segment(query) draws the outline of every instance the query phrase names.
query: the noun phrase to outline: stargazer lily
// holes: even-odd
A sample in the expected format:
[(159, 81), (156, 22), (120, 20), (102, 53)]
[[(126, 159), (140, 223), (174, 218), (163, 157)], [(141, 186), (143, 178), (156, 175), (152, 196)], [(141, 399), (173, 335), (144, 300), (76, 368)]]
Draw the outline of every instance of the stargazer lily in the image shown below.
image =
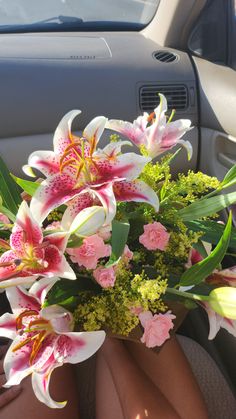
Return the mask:
[(200, 304), (206, 311), (208, 316), (209, 322), (209, 326), (210, 328), (208, 338), (210, 340), (214, 339), (220, 329), (220, 328), (224, 328), (226, 330), (235, 337), (236, 337), (236, 320), (232, 319), (222, 316), (213, 310), (208, 302), (203, 302), (202, 300)]
[(106, 128), (117, 131), (118, 132), (133, 142), (137, 146), (142, 149), (152, 158), (154, 158), (175, 146), (175, 145), (179, 144), (183, 146), (187, 149), (189, 160), (192, 155), (192, 147), (190, 142), (188, 141), (181, 140), (181, 137), (190, 129), (191, 121), (186, 119), (181, 119), (171, 122), (174, 115), (174, 111), (172, 111), (170, 118), (167, 118), (165, 114), (167, 110), (167, 102), (165, 96), (159, 93), (160, 101), (159, 106), (155, 108), (153, 113), (149, 114), (146, 112), (131, 123), (126, 121), (118, 120), (109, 120), (106, 125)]
[(4, 387), (8, 387), (19, 384), (27, 375), (32, 375), (32, 384), (35, 395), (38, 399), (49, 407), (54, 408), (62, 408), (66, 405), (66, 401), (60, 402), (55, 401), (50, 397), (49, 390), (49, 383), (51, 375), (54, 369), (61, 366), (65, 363), (70, 363), (74, 364), (85, 360), (91, 356), (97, 351), (104, 341), (105, 335), (105, 331), (87, 332), (73, 332), (73, 319), (72, 314), (60, 306), (54, 305), (41, 309), (41, 305), (43, 304), (46, 294), (58, 278), (49, 279), (43, 278), (32, 286), (28, 292), (24, 288), (16, 287), (7, 289), (6, 293), (12, 309), (13, 314), (6, 313), (0, 317), (0, 335), (12, 339), (13, 341), (6, 354), (4, 361), (4, 369), (7, 381)]
[(75, 274), (67, 262), (63, 253), (66, 247), (69, 235), (67, 232), (63, 232), (53, 233), (43, 237), (42, 229), (34, 219), (28, 207), (27, 203), (23, 200), (18, 211), (15, 224), (14, 224), (10, 238), (10, 249), (3, 253), (0, 258), (0, 288), (4, 288), (22, 284), (28, 284), (33, 282), (40, 276), (52, 277), (56, 275), (70, 279), (76, 279)]
[(116, 214), (116, 199), (124, 201), (132, 200), (150, 203), (157, 211), (159, 206), (157, 195), (149, 186), (137, 179), (143, 168), (150, 160), (150, 158), (131, 153), (121, 154), (121, 147), (128, 143), (124, 141), (110, 144), (102, 150), (97, 150), (97, 145), (108, 119), (102, 116), (94, 118), (87, 126), (83, 132), (82, 137), (76, 137), (71, 134), (72, 119), (78, 115), (81, 111), (70, 111), (60, 122), (54, 136), (54, 151), (42, 151), (34, 152), (29, 158), (28, 165), (24, 168), (29, 174), (29, 168), (35, 168), (41, 171), (46, 177), (37, 190), (32, 199), (30, 207), (37, 221), (41, 223), (51, 210), (64, 203), (68, 204), (68, 209), (71, 217), (75, 216), (78, 210), (100, 203), (106, 211), (106, 224), (109, 224)]
[(80, 211), (73, 219), (68, 211), (64, 213), (61, 222), (61, 229), (54, 231), (49, 229), (49, 234), (43, 236), (43, 232), (40, 226), (34, 219), (26, 202), (23, 201), (18, 212), (15, 225), (13, 226), (12, 233), (10, 237), (10, 245), (6, 242), (0, 244), (2, 248), (4, 244), (7, 250), (0, 258), (0, 288), (23, 284), (27, 284), (33, 282), (40, 276), (52, 277), (56, 275), (69, 279), (76, 279), (76, 275), (66, 260), (64, 254), (69, 237), (74, 234), (82, 238), (95, 234), (104, 224), (105, 220), (105, 209), (101, 206), (95, 206), (86, 208)]
[(212, 284), (225, 285), (236, 287), (236, 266), (231, 266), (233, 267), (222, 269), (224, 270), (216, 270), (207, 278), (207, 282)]

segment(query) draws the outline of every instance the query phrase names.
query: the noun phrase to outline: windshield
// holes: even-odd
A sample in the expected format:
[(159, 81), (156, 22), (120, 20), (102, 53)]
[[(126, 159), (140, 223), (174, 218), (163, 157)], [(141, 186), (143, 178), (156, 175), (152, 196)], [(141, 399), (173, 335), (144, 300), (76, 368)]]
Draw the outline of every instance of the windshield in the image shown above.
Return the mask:
[(0, 32), (33, 31), (64, 30), (83, 30), (87, 28), (93, 30), (107, 29), (112, 30), (141, 28), (148, 24), (153, 17), (158, 6), (160, 0), (39, 0), (0, 0)]

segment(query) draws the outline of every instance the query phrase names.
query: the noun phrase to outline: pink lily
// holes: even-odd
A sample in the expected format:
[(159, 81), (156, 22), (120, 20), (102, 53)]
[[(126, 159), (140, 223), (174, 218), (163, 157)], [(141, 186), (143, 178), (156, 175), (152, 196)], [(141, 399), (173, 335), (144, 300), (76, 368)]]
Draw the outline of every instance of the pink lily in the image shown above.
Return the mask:
[(126, 121), (118, 120), (109, 120), (106, 125), (106, 128), (116, 131), (128, 138), (136, 145), (144, 149), (151, 158), (154, 158), (175, 146), (177, 144), (184, 146), (187, 150), (189, 160), (192, 155), (192, 147), (190, 142), (188, 141), (181, 140), (181, 137), (190, 129), (191, 121), (186, 119), (182, 119), (171, 122), (174, 114), (173, 111), (168, 121), (165, 114), (167, 110), (167, 102), (165, 96), (159, 93), (160, 101), (159, 106), (155, 108), (152, 114), (145, 113), (131, 123)]
[[(112, 220), (116, 211), (116, 190), (121, 182), (122, 196), (118, 198), (125, 201), (134, 199), (141, 202), (146, 202), (152, 205), (158, 211), (158, 199), (154, 191), (143, 182), (135, 180), (139, 175), (145, 165), (151, 159), (132, 153), (121, 154), (121, 147), (128, 142), (120, 142), (110, 144), (102, 150), (96, 150), (99, 139), (105, 127), (107, 119), (101, 116), (93, 119), (85, 129), (81, 138), (75, 137), (71, 134), (71, 125), (73, 118), (81, 111), (70, 111), (61, 121), (55, 133), (54, 140), (54, 152), (40, 151), (33, 153), (29, 158), (27, 170), (31, 167), (41, 170), (47, 177), (38, 188), (32, 199), (30, 207), (35, 217), (40, 224), (51, 210), (64, 203), (68, 204), (71, 217), (75, 216), (77, 211), (92, 205), (102, 204), (106, 212), (106, 225)], [(118, 186), (113, 188), (114, 183)]]
[(44, 239), (42, 231), (39, 225), (34, 219), (28, 207), (27, 203), (23, 201), (20, 206), (10, 238), (10, 249), (3, 253), (0, 258), (0, 288), (4, 288), (22, 284), (28, 284), (33, 282), (40, 276), (52, 277), (56, 275), (70, 279), (76, 279), (75, 274), (66, 260), (63, 254), (68, 240), (69, 234), (65, 232), (60, 232), (47, 235)]
[(207, 278), (207, 282), (209, 283), (225, 285), (236, 287), (236, 266), (232, 266), (234, 267), (227, 268), (220, 271), (215, 271)]
[(35, 395), (38, 399), (49, 407), (54, 408), (62, 408), (66, 405), (66, 401), (60, 402), (56, 402), (50, 397), (49, 390), (49, 383), (51, 375), (54, 369), (61, 366), (65, 363), (70, 363), (74, 364), (85, 360), (91, 356), (97, 351), (104, 341), (105, 335), (104, 331), (88, 332), (73, 332), (73, 318), (71, 313), (59, 306), (54, 305), (41, 309), (41, 305), (43, 304), (46, 294), (58, 278), (49, 279), (43, 278), (32, 286), (28, 292), (25, 289), (18, 287), (11, 288), (6, 291), (12, 310), (13, 314), (6, 313), (0, 317), (0, 335), (12, 339), (13, 341), (7, 352), (4, 361), (4, 368), (7, 381), (4, 387), (8, 387), (19, 384), (27, 375), (32, 375), (32, 384)]
[(201, 301), (200, 305), (205, 309), (208, 315), (209, 323), (209, 327), (210, 327), (208, 339), (210, 340), (214, 339), (220, 328), (224, 328), (226, 330), (235, 337), (236, 337), (236, 320), (235, 320), (221, 316), (217, 313), (210, 307), (209, 303)]

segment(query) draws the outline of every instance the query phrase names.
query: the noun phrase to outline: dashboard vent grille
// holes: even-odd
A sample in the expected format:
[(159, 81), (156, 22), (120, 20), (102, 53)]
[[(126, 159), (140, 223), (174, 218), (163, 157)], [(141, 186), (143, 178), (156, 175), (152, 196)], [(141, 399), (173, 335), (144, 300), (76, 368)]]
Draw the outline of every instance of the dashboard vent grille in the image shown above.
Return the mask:
[(153, 57), (157, 60), (164, 63), (169, 63), (174, 62), (178, 60), (178, 55), (175, 54), (171, 52), (167, 51), (157, 51), (153, 53)]
[(151, 113), (160, 102), (158, 93), (164, 94), (167, 100), (169, 110), (175, 109), (177, 111), (185, 111), (188, 107), (188, 91), (185, 85), (149, 85), (141, 87), (140, 92), (140, 107), (141, 111)]

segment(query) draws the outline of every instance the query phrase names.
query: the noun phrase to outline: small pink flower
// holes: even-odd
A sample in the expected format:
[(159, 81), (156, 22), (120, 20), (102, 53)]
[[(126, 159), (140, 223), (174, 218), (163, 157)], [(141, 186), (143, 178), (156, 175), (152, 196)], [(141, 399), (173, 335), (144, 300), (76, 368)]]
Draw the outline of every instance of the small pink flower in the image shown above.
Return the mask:
[(148, 250), (165, 250), (168, 244), (170, 235), (167, 231), (165, 227), (159, 222), (155, 222), (150, 224), (144, 225), (144, 232), (139, 238), (139, 242), (145, 246)]
[(192, 248), (191, 247), (189, 254), (187, 263), (185, 265), (186, 268), (190, 268), (193, 265), (203, 260), (203, 258), (199, 252), (196, 249)]
[(111, 252), (111, 245), (105, 245), (103, 239), (96, 234), (83, 239), (83, 243), (80, 247), (72, 249), (67, 249), (68, 253), (71, 257), (72, 262), (77, 263), (81, 266), (83, 266), (88, 269), (95, 269), (97, 265), (99, 258), (106, 257), (110, 256)]
[(115, 271), (113, 267), (106, 268), (102, 267), (100, 267), (93, 271), (93, 275), (97, 282), (104, 288), (113, 287), (115, 283), (116, 278), (115, 273)]
[(61, 228), (61, 222), (59, 221), (54, 221), (48, 225), (47, 226), (45, 229), (46, 230), (60, 230)]
[(108, 241), (111, 237), (111, 224), (109, 225), (103, 226), (99, 229), (97, 233), (104, 241)]
[(130, 309), (131, 313), (137, 316), (138, 316), (143, 312), (143, 308), (142, 306), (138, 306), (136, 307), (131, 307)]
[(0, 214), (0, 222), (4, 224), (10, 224), (10, 221), (7, 216), (1, 213)]
[(128, 245), (126, 243), (124, 250), (122, 258), (123, 258), (124, 262), (128, 264), (131, 259), (132, 261), (133, 256), (133, 252), (129, 249)]
[(152, 348), (156, 346), (161, 346), (170, 336), (169, 332), (174, 326), (172, 321), (176, 316), (169, 311), (164, 314), (158, 314), (152, 315), (151, 311), (147, 311), (139, 314), (139, 318), (141, 323), (144, 328), (144, 333), (140, 341), (145, 344), (148, 348)]

